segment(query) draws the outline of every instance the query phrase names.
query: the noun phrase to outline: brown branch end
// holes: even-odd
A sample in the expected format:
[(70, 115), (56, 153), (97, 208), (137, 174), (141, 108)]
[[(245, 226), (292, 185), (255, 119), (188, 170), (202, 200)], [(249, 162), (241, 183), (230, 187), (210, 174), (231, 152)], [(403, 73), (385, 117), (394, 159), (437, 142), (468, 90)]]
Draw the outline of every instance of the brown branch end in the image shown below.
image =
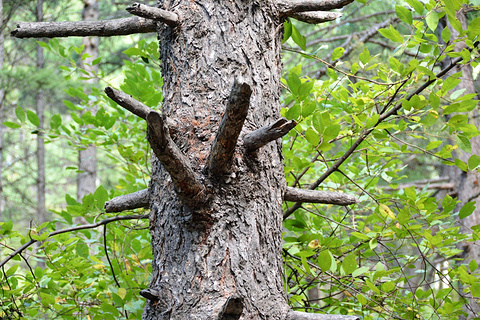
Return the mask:
[(149, 194), (148, 189), (144, 189), (133, 193), (120, 196), (116, 197), (105, 203), (105, 212), (108, 213), (120, 212), (123, 211), (136, 209), (141, 208), (146, 208), (150, 205)]
[(285, 201), (314, 203), (329, 204), (344, 206), (353, 204), (358, 203), (358, 199), (351, 195), (343, 193), (326, 191), (310, 190), (288, 187), (287, 187), (285, 191), (284, 198)]
[(243, 139), (245, 148), (248, 152), (252, 152), (260, 148), (270, 142), (280, 138), (285, 135), (297, 125), (297, 122), (294, 120), (287, 121), (285, 118), (281, 118), (271, 124), (258, 129), (245, 135)]
[(172, 12), (158, 8), (149, 6), (139, 3), (134, 3), (125, 9), (130, 13), (144, 18), (153, 20), (165, 23), (171, 26), (174, 26), (178, 24), (180, 19), (178, 15)]
[(141, 118), (146, 119), (147, 115), (153, 110), (142, 103), (136, 100), (129, 95), (121, 91), (115, 89), (111, 87), (105, 87), (105, 92), (108, 97), (127, 110)]

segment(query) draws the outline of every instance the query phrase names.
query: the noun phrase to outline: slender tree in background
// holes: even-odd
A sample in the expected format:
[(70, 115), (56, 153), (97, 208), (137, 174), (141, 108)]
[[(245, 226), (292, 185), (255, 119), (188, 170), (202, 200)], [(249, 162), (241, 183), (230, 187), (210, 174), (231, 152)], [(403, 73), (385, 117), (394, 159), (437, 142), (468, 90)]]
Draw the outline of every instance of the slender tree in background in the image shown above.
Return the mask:
[[(39, 123), (37, 137), (37, 150), (36, 154), (37, 162), (37, 223), (40, 225), (47, 221), (47, 213), (45, 201), (45, 146), (43, 137), (45, 105), (45, 95), (44, 90), (40, 85), (36, 97), (36, 113), (39, 119)], [(37, 45), (37, 61), (36, 65), (38, 70), (42, 70), (45, 66), (44, 50), (41, 46)], [(36, 12), (37, 20), (39, 22), (43, 21), (43, 0), (37, 0)]]
[[(4, 105), (5, 91), (2, 84), (0, 86), (0, 220), (2, 220), (2, 214), (4, 205), (3, 194), (3, 168), (4, 166), (3, 159), (4, 135), (4, 128), (3, 124), (4, 120)], [(0, 45), (0, 70), (2, 70), (4, 65), (4, 30), (5, 26), (3, 22), (3, 0), (0, 0)]]
[[(77, 200), (81, 201), (84, 196), (95, 191), (96, 187), (97, 171), (97, 153), (95, 145), (89, 144), (79, 151), (78, 169), (80, 170), (77, 180)], [(88, 77), (91, 78), (85, 81), (89, 85), (93, 85), (97, 82), (96, 77), (96, 73), (98, 70), (98, 65), (93, 65), (92, 61), (98, 58), (99, 37), (85, 37), (81, 40), (84, 46), (83, 54), (87, 54), (89, 57), (83, 60), (83, 67), (88, 73)], [(99, 14), (99, 5), (97, 0), (83, 0), (84, 6), (82, 13), (82, 21), (94, 21), (98, 20)], [(95, 109), (92, 105), (86, 109), (95, 115)]]

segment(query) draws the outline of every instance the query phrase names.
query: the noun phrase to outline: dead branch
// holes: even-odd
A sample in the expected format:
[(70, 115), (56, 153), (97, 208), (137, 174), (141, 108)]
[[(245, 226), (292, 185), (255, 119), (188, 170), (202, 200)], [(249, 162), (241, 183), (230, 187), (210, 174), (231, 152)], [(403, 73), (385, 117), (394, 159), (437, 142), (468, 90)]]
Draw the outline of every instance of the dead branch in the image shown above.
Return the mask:
[(192, 168), (188, 160), (170, 137), (166, 121), (157, 111), (152, 111), (146, 116), (148, 130), (147, 133), (147, 138), (156, 156), (160, 161), (163, 166), (170, 175), (177, 190), (178, 194), (189, 207), (196, 207), (207, 202), (208, 196), (206, 188)]
[(151, 20), (138, 17), (125, 18), (110, 20), (88, 21), (58, 22), (19, 22), (16, 29), (12, 31), (11, 35), (18, 38), (47, 38), (77, 36), (83, 37), (90, 36), (96, 36), (105, 37), (127, 35), (139, 33), (148, 33), (156, 31), (156, 22)]
[(356, 316), (338, 315), (319, 314), (317, 313), (310, 313), (294, 311), (289, 311), (287, 315), (287, 320), (359, 320), (360, 318)]
[[(105, 225), (109, 223), (117, 221), (130, 220), (148, 219), (150, 215), (146, 214), (147, 215), (135, 215), (121, 216), (111, 217), (98, 222), (93, 224), (81, 225), (73, 227), (55, 231), (50, 233), (47, 238), (50, 238), (56, 235), (76, 231), (89, 229), (93, 229), (102, 225)], [(13, 252), (6, 258), (0, 262), (0, 268), (2, 267), (15, 256), (22, 253), (26, 249), (38, 241), (38, 240), (31, 239), (31, 240), (23, 245), (19, 248)]]
[(316, 11), (312, 11), (314, 12), (301, 12), (289, 14), (288, 16), (294, 19), (304, 22), (312, 24), (318, 24), (330, 21), (333, 21), (342, 16), (342, 13), (340, 12)]
[(142, 4), (138, 3), (134, 3), (126, 8), (128, 12), (137, 16), (165, 23), (171, 26), (174, 26), (178, 24), (180, 19), (178, 15), (172, 12), (158, 8), (149, 6)]
[(241, 131), (248, 112), (250, 102), (250, 98), (252, 91), (250, 85), (235, 79), (226, 109), (213, 144), (209, 158), (209, 170), (212, 175), (217, 177), (221, 176), (229, 170), (231, 166), (238, 137)]
[(352, 0), (277, 0), (277, 4), (280, 14), (289, 16), (294, 13), (310, 11), (329, 11), (333, 9), (338, 9), (343, 7), (354, 1)]
[(337, 192), (323, 191), (303, 189), (287, 187), (285, 191), (284, 198), (285, 201), (300, 202), (317, 203), (339, 205), (344, 206), (354, 204), (358, 202), (357, 198), (351, 195), (343, 193)]
[(148, 189), (144, 189), (133, 193), (120, 196), (114, 198), (106, 202), (104, 208), (105, 208), (105, 212), (110, 213), (136, 209), (140, 208), (144, 208), (148, 207), (150, 202)]
[(420, 180), (407, 183), (400, 184), (395, 188), (389, 187), (385, 187), (381, 189), (387, 191), (391, 191), (398, 190), (408, 188), (413, 186), (418, 189), (422, 189), (426, 187), (429, 190), (449, 190), (454, 189), (454, 183), (450, 182), (448, 177), (439, 177), (439, 178)]
[(129, 95), (121, 91), (114, 89), (111, 87), (106, 87), (105, 92), (108, 97), (127, 110), (136, 115), (146, 120), (147, 115), (153, 110), (142, 103), (136, 100)]
[(256, 150), (270, 142), (282, 137), (295, 127), (297, 123), (293, 120), (288, 121), (284, 118), (281, 118), (271, 124), (263, 127), (247, 134), (243, 138), (245, 149), (249, 152)]

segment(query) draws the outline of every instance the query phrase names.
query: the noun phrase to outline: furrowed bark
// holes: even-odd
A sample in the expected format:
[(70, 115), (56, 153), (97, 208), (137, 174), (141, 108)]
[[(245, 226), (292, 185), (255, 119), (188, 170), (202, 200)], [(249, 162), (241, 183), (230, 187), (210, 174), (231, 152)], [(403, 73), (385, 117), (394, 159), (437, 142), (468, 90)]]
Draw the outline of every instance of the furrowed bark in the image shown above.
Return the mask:
[(288, 121), (284, 118), (281, 118), (269, 125), (263, 127), (245, 135), (243, 139), (245, 148), (247, 152), (251, 152), (258, 149), (262, 147), (268, 143), (282, 137), (288, 133), (292, 129), (297, 125), (296, 121), (292, 120)]
[(151, 111), (146, 117), (148, 129), (147, 136), (149, 142), (155, 154), (171, 177), (179, 195), (189, 207), (196, 207), (207, 202), (208, 198), (206, 188), (197, 176), (188, 160), (182, 153), (170, 137), (165, 119), (156, 111)]
[(336, 20), (336, 19), (341, 17), (343, 13), (339, 12), (317, 11), (313, 11), (311, 12), (300, 12), (288, 14), (288, 16), (294, 19), (304, 22), (312, 24), (318, 24), (330, 21)]
[(211, 153), (209, 159), (209, 170), (212, 175), (216, 177), (222, 176), (229, 171), (232, 164), (233, 158), (238, 137), (241, 131), (248, 112), (252, 90), (248, 84), (238, 82), (235, 79), (227, 106), (214, 142), (213, 143)]
[(360, 318), (356, 316), (338, 315), (331, 315), (323, 314), (309, 313), (294, 311), (290, 311), (287, 316), (287, 320), (359, 320)]
[(156, 22), (151, 20), (138, 17), (127, 18), (111, 20), (89, 21), (61, 22), (19, 22), (16, 29), (12, 31), (11, 35), (18, 38), (46, 38), (63, 37), (78, 36), (82, 37), (91, 36), (96, 36), (105, 37), (127, 35), (139, 33), (146, 33), (155, 32), (156, 28)]
[(114, 198), (106, 202), (104, 207), (106, 213), (111, 213), (137, 209), (140, 208), (146, 208), (150, 205), (149, 194), (149, 189), (145, 189), (133, 193), (120, 196)]
[(111, 87), (106, 87), (105, 92), (108, 97), (127, 110), (141, 118), (146, 120), (147, 116), (152, 110), (152, 109), (140, 102), (136, 100), (129, 95), (121, 91), (115, 89)]
[(165, 23), (171, 26), (174, 26), (178, 24), (180, 19), (178, 15), (172, 12), (138, 3), (134, 3), (126, 8), (128, 12), (137, 16)]
[(285, 201), (300, 202), (317, 203), (339, 205), (344, 206), (354, 204), (358, 202), (357, 198), (351, 195), (345, 193), (324, 191), (312, 190), (301, 189), (297, 188), (287, 187), (285, 191), (284, 198)]
[(277, 0), (277, 6), (280, 13), (284, 15), (289, 16), (294, 13), (304, 12), (309, 11), (329, 11), (329, 10), (341, 8), (354, 1), (352, 0)]

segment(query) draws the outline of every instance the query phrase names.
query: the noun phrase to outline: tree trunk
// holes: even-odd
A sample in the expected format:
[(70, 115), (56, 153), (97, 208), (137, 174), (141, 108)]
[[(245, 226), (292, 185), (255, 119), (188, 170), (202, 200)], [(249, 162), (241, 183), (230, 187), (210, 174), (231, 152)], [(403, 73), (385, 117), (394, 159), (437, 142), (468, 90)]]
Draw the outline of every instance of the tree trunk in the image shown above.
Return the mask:
[[(231, 170), (224, 176), (210, 176), (207, 184), (212, 196), (208, 205), (195, 209), (188, 208), (177, 195), (170, 177), (158, 160), (154, 159), (151, 185), (151, 228), (154, 259), (151, 289), (160, 296), (148, 301), (144, 313), (144, 319), (240, 319), (271, 319), (285, 319), (288, 311), (282, 283), (281, 237), (282, 223), (282, 197), (285, 187), (280, 141), (266, 145), (251, 156), (245, 156), (237, 149)], [(281, 67), (280, 56), (282, 22), (278, 19), (277, 10), (272, 1), (206, 1), (164, 1), (163, 9), (180, 12), (184, 23), (176, 28), (160, 25), (159, 32), (164, 88), (163, 112), (175, 125), (172, 138), (193, 165), (195, 171), (200, 174), (208, 165), (208, 157), (235, 79), (242, 79), (252, 87), (250, 107), (242, 132), (252, 131), (277, 120), (280, 116), (279, 92)]]
[[(457, 200), (461, 201), (457, 208), (458, 211), (465, 203), (472, 201), (478, 201), (480, 194), (480, 175), (476, 170), (472, 171), (464, 172), (454, 166), (443, 166), (441, 175), (448, 176), (454, 184), (454, 188), (457, 194)], [(452, 91), (464, 89), (464, 95), (477, 93), (476, 99), (480, 98), (474, 86), (472, 66), (468, 65), (458, 65), (449, 75), (462, 71), (461, 81)], [(467, 263), (472, 260), (480, 261), (480, 241), (465, 241), (462, 248), (464, 251), (463, 255), (465, 259), (462, 263)], [(473, 234), (472, 227), (480, 224), (480, 205), (476, 204), (476, 208), (472, 214), (465, 218), (460, 220), (462, 234)], [(480, 306), (473, 298), (469, 302), (470, 308), (464, 308), (468, 315), (468, 319), (476, 317), (480, 314)], [(472, 154), (480, 155), (480, 136), (470, 138)], [(478, 116), (479, 116), (478, 109), (474, 108), (468, 115), (469, 123), (479, 127)], [(457, 148), (454, 156), (467, 163), (471, 154)], [(468, 26), (467, 16), (465, 11), (461, 10), (456, 15), (465, 30)], [(448, 22), (447, 25), (451, 33), (451, 40), (458, 38), (458, 33)], [(454, 51), (459, 52), (467, 46), (461, 42), (456, 44)]]
[[(93, 145), (89, 145), (83, 150), (79, 150), (79, 170), (82, 172), (78, 175), (77, 182), (77, 200), (81, 201), (86, 194), (93, 193), (96, 189), (97, 162), (96, 147)], [(98, 53), (99, 37), (84, 37), (82, 41), (85, 48), (83, 52), (91, 56), (85, 59), (82, 66), (89, 74), (91, 78), (85, 81), (90, 84), (96, 83), (95, 75), (98, 70), (98, 65), (93, 67), (92, 61), (98, 57)], [(97, 0), (84, 0), (84, 8), (82, 14), (82, 19), (85, 21), (96, 21), (99, 17), (99, 10)], [(95, 109), (90, 109), (91, 113), (95, 116)]]
[[(5, 221), (2, 217), (4, 207), (3, 194), (3, 160), (4, 138), (4, 127), (2, 124), (4, 121), (5, 109), (4, 105), (5, 99), (5, 90), (3, 89), (3, 85), (0, 85), (0, 221)], [(4, 25), (0, 30), (0, 70), (2, 70), (4, 65)], [(0, 0), (0, 21), (4, 22), (3, 21), (3, 0)]]

